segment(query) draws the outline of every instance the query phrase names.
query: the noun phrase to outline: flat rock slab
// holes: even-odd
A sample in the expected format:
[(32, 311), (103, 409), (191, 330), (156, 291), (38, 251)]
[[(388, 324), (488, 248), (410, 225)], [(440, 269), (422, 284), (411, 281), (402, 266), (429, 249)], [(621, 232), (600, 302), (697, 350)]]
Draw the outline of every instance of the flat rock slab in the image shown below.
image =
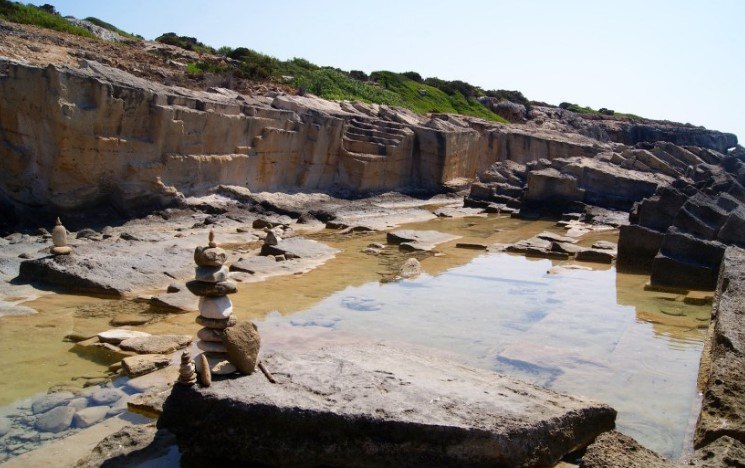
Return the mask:
[(130, 338), (121, 342), (120, 346), (122, 350), (135, 352), (139, 354), (167, 354), (185, 347), (190, 344), (193, 338), (189, 335), (150, 335), (152, 336)]
[(431, 230), (429, 231), (405, 230), (398, 230), (387, 233), (387, 243), (400, 245), (403, 250), (412, 250), (429, 251), (434, 249), (437, 245), (461, 238), (461, 236), (454, 235)]
[(157, 425), (176, 434), (183, 458), (208, 456), (213, 460), (232, 460), (273, 464), (280, 460), (286, 466), (457, 466), (464, 465), (497, 466), (554, 465), (565, 454), (588, 444), (599, 434), (613, 428), (616, 412), (608, 406), (581, 398), (572, 397), (461, 364), (425, 351), (412, 351), (381, 344), (333, 346), (303, 353), (269, 353), (261, 360), (278, 381), (272, 385), (260, 372), (234, 379), (215, 380), (209, 388), (175, 386), (165, 405)]
[(316, 241), (299, 237), (295, 237), (279, 241), (277, 245), (271, 246), (265, 244), (262, 248), (262, 255), (284, 255), (288, 259), (303, 258), (301, 259), (326, 257), (333, 256), (338, 250)]
[(194, 312), (198, 311), (198, 304), (199, 298), (190, 292), (188, 289), (185, 288), (177, 292), (160, 294), (154, 296), (149, 300), (149, 304), (154, 307), (165, 309), (172, 312)]
[(437, 217), (448, 218), (480, 217), (485, 217), (486, 215), (483, 209), (479, 208), (459, 207), (450, 206), (440, 208), (434, 211), (434, 213)]
[(98, 339), (102, 342), (117, 345), (123, 341), (131, 338), (151, 336), (149, 333), (133, 330), (123, 329), (111, 329), (97, 334)]

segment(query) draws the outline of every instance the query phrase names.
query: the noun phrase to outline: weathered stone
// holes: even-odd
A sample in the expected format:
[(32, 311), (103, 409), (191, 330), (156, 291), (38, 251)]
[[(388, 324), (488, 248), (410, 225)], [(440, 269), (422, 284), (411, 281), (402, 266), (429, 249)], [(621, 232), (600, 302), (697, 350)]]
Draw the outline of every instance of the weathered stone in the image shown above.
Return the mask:
[(217, 283), (227, 281), (229, 272), (227, 267), (223, 266), (218, 267), (197, 267), (195, 271), (195, 280), (203, 282), (213, 283)]
[(201, 316), (197, 316), (195, 320), (197, 324), (201, 325), (201, 326), (217, 330), (226, 328), (235, 325), (236, 321), (235, 316), (231, 316), (227, 319), (209, 319)]
[(697, 450), (694, 454), (689, 464), (691, 466), (703, 468), (718, 467), (736, 467), (740, 468), (745, 466), (745, 443), (732, 438), (728, 436), (722, 436), (711, 443)]
[(215, 247), (213, 248), (209, 247), (197, 246), (195, 249), (193, 258), (197, 266), (204, 267), (219, 267), (225, 264), (227, 260), (227, 253), (223, 249)]
[(237, 293), (237, 286), (235, 282), (231, 281), (225, 281), (214, 283), (208, 283), (194, 280), (186, 283), (186, 286), (192, 294), (197, 296), (216, 297)]
[(167, 367), (170, 363), (170, 357), (160, 354), (147, 354), (128, 357), (122, 360), (122, 366), (127, 375), (131, 378), (147, 374), (161, 368)]
[(200, 297), (198, 309), (202, 317), (209, 319), (221, 320), (226, 319), (232, 315), (233, 308), (231, 300), (226, 296), (222, 296), (220, 297)]
[(579, 466), (583, 468), (671, 468), (675, 466), (654, 452), (642, 446), (632, 438), (615, 431), (609, 431), (598, 436), (588, 448), (583, 456)]
[(242, 374), (250, 374), (254, 372), (258, 361), (258, 356), (261, 340), (255, 324), (249, 321), (242, 321), (231, 327), (225, 329), (221, 332), (223, 343), (226, 349), (228, 359)]
[(39, 431), (48, 432), (60, 432), (69, 428), (72, 423), (73, 417), (76, 412), (74, 408), (63, 406), (58, 406), (48, 411), (38, 415), (36, 419), (35, 426)]
[(408, 258), (404, 263), (399, 270), (399, 275), (403, 278), (412, 278), (417, 276), (422, 273), (423, 270), (420, 262), (415, 258)]
[(152, 336), (148, 333), (139, 331), (124, 329), (112, 329), (97, 334), (98, 339), (102, 342), (117, 345), (123, 341), (130, 338)]
[(175, 432), (184, 461), (202, 456), (245, 463), (272, 463), (279, 459), (289, 465), (351, 466), (362, 460), (369, 466), (464, 465), (520, 466), (554, 465), (567, 453), (584, 446), (599, 434), (614, 427), (615, 411), (604, 405), (564, 395), (447, 360), (430, 353), (407, 352), (381, 345), (330, 347), (304, 354), (276, 353), (261, 358), (280, 383), (272, 384), (260, 373), (235, 379), (213, 381), (208, 389), (176, 386), (165, 404), (158, 426)]
[(72, 424), (77, 428), (84, 428), (89, 427), (101, 421), (106, 417), (109, 407), (107, 406), (92, 406), (77, 411), (74, 415)]
[(134, 351), (140, 354), (167, 354), (185, 347), (192, 341), (192, 337), (188, 335), (152, 335), (145, 337), (138, 337), (125, 340), (120, 343), (120, 347), (124, 350)]

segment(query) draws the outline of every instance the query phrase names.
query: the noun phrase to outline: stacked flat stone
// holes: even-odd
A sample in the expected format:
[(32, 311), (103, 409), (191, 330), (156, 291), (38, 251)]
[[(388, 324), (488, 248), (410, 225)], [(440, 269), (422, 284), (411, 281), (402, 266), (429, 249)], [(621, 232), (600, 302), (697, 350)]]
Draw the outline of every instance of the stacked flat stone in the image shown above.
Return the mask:
[(195, 384), (197, 380), (195, 370), (195, 364), (193, 360), (190, 355), (188, 350), (186, 350), (182, 353), (181, 360), (181, 364), (179, 370), (179, 376), (177, 382), (180, 384), (189, 386)]
[[(204, 327), (197, 332), (198, 340), (196, 344), (208, 362), (211, 374), (227, 374), (235, 372), (236, 368), (227, 359), (227, 350), (221, 338), (220, 332), (235, 325), (236, 321), (232, 314), (233, 307), (228, 295), (237, 292), (237, 285), (228, 279), (228, 269), (225, 265), (227, 258), (226, 252), (218, 247), (214, 239), (214, 231), (210, 231), (208, 246), (197, 246), (194, 253), (194, 259), (196, 266), (195, 280), (187, 282), (186, 286), (194, 295), (199, 296), (199, 313), (196, 322)], [(196, 359), (197, 370), (201, 376), (204, 371), (201, 367), (200, 363), (205, 361), (201, 359)]]
[(65, 228), (62, 224), (59, 216), (56, 220), (56, 224), (52, 231), (52, 236), (53, 246), (51, 249), (51, 253), (54, 255), (69, 255), (72, 250), (67, 244), (67, 233)]

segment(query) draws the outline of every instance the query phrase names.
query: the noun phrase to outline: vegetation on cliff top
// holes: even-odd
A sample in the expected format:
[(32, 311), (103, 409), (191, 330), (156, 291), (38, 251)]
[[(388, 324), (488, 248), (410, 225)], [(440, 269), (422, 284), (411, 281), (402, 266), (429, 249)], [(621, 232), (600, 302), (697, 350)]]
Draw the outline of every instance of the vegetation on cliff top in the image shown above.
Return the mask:
[(143, 40), (144, 38), (139, 35), (128, 33), (124, 31), (109, 23), (94, 17), (88, 17), (84, 20), (103, 28), (118, 34), (123, 37), (133, 40)]
[(46, 4), (39, 7), (29, 4), (25, 4), (14, 2), (7, 0), (0, 0), (0, 18), (12, 22), (32, 25), (85, 37), (94, 38), (95, 36), (85, 29), (73, 25), (59, 14), (52, 5)]

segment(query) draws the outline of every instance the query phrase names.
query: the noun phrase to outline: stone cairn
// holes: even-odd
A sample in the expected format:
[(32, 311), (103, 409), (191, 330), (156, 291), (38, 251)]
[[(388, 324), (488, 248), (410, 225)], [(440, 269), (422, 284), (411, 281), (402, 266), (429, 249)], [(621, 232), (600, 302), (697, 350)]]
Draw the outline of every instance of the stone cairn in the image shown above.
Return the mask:
[(52, 231), (52, 236), (53, 246), (51, 249), (51, 253), (54, 255), (69, 255), (73, 249), (67, 245), (67, 233), (65, 228), (62, 224), (59, 216), (56, 220), (56, 224)]
[(190, 386), (196, 384), (195, 364), (188, 350), (186, 350), (182, 353), (181, 360), (181, 364), (179, 370), (179, 376), (177, 380), (179, 384)]
[(228, 361), (227, 350), (222, 338), (226, 329), (235, 325), (237, 320), (232, 316), (233, 307), (228, 295), (237, 292), (237, 285), (228, 279), (228, 269), (225, 265), (227, 258), (226, 252), (218, 247), (214, 239), (214, 230), (209, 233), (209, 246), (197, 246), (194, 253), (194, 260), (196, 264), (195, 280), (187, 282), (186, 286), (194, 295), (199, 296), (199, 314), (196, 319), (197, 323), (204, 327), (197, 332), (197, 346), (203, 353), (196, 359), (196, 368), (202, 385), (209, 385), (212, 374), (226, 375), (236, 372), (236, 367)]

